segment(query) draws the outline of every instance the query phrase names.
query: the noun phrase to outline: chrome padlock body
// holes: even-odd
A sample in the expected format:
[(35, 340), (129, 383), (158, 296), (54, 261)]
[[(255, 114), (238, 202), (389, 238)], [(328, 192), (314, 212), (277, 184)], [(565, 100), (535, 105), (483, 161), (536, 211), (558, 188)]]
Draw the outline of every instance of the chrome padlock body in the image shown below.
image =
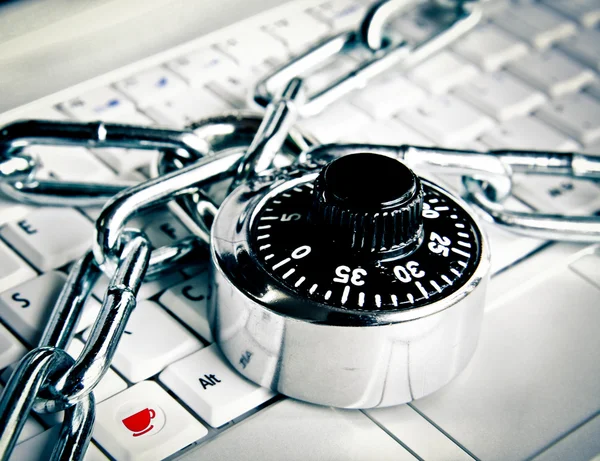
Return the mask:
[[(490, 266), (490, 254), (485, 235), (479, 230), (480, 253), (472, 274), (447, 296), (415, 308), (378, 310), (346, 309), (300, 295), (272, 274), (259, 257), (252, 238), (258, 214), (275, 195), (313, 182), (322, 166), (311, 163), (260, 176), (234, 190), (221, 205), (211, 228), (212, 291), (209, 318), (214, 338), (233, 367), (248, 379), (282, 394), (313, 403), (344, 408), (367, 408), (391, 406), (421, 398), (436, 391), (448, 383), (466, 367), (476, 348), (482, 320), (484, 301)], [(424, 187), (452, 200), (475, 222), (474, 214), (465, 202), (429, 181), (421, 179)]]

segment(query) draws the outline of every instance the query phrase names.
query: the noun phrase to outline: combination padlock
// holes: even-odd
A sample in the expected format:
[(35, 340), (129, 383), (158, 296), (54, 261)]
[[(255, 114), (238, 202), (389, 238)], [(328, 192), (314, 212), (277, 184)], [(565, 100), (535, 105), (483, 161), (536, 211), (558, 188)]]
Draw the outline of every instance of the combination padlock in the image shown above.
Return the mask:
[(213, 291), (210, 318), (214, 338), (233, 367), (250, 380), (280, 393), (309, 402), (345, 408), (366, 408), (395, 405), (420, 398), (440, 389), (464, 369), (475, 351), (479, 334), (490, 265), (490, 254), (487, 242), (467, 204), (442, 188), (418, 176), (397, 158), (358, 151), (327, 162), (310, 161), (253, 178), (235, 189), (222, 204), (211, 228), (211, 250)]

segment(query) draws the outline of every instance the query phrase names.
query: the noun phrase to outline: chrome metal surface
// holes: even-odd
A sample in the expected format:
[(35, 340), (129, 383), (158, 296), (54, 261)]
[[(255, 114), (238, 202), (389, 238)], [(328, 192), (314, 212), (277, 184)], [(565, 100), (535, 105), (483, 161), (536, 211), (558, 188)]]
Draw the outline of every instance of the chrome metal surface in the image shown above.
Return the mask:
[(0, 191), (11, 198), (27, 203), (50, 206), (75, 206), (79, 207), (100, 206), (119, 191), (132, 184), (126, 183), (120, 185), (70, 182), (36, 179), (35, 174), (37, 162), (26, 150), (27, 146), (42, 145), (67, 146), (81, 146), (93, 148), (117, 147), (156, 150), (175, 150), (182, 156), (191, 155), (200, 156), (211, 153), (205, 143), (191, 132), (97, 122), (88, 123), (28, 120), (15, 122), (0, 129)]
[[(316, 302), (287, 290), (262, 268), (250, 246), (250, 225), (267, 195), (286, 181), (285, 176), (272, 180), (259, 178), (235, 190), (223, 203), (213, 225), (211, 255), (213, 270), (213, 295), (209, 311), (209, 318), (214, 337), (233, 367), (249, 379), (283, 394), (314, 403), (346, 408), (365, 408), (394, 405), (420, 398), (442, 387), (464, 368), (475, 350), (483, 312), (484, 296), (489, 270), (489, 249), (482, 235), (482, 255), (478, 267), (463, 287), (442, 300), (415, 309), (388, 311), (372, 311), (341, 309)], [(309, 173), (292, 180), (294, 186), (313, 180), (317, 173)], [(250, 363), (240, 360), (248, 351), (252, 356)], [(426, 181), (432, 187), (444, 194), (448, 193)], [(468, 209), (468, 205), (459, 200), (460, 205)]]
[(474, 27), (481, 20), (482, 13), (479, 5), (472, 5), (468, 8), (454, 6), (449, 7), (431, 2), (416, 5), (417, 14), (439, 25), (431, 35), (416, 43), (409, 43), (402, 38), (394, 39), (387, 35), (385, 27), (390, 17), (404, 10), (407, 2), (399, 0), (385, 0), (373, 5), (366, 14), (361, 25), (357, 31), (347, 31), (331, 38), (326, 39), (304, 53), (279, 67), (256, 84), (254, 101), (264, 107), (272, 100), (273, 91), (282, 87), (294, 77), (304, 77), (313, 69), (340, 54), (360, 50), (368, 53), (369, 57), (353, 70), (308, 97), (300, 112), (302, 116), (309, 116), (318, 113), (333, 102), (351, 91), (365, 86), (371, 78), (396, 65), (406, 68), (412, 66), (443, 48)]

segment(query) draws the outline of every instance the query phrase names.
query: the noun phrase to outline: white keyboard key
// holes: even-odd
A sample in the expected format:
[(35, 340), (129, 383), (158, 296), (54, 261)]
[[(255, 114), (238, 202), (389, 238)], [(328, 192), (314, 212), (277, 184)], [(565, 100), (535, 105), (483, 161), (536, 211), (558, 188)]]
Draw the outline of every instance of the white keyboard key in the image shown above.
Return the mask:
[(537, 114), (541, 119), (555, 126), (562, 131), (573, 137), (582, 144), (587, 145), (592, 144), (600, 139), (600, 102), (589, 96), (583, 93), (579, 93), (569, 95), (558, 100), (553, 101), (540, 109)]
[(578, 22), (586, 27), (594, 27), (600, 20), (600, 4), (598, 4), (597, 0), (571, 0), (567, 1), (561, 0), (542, 0), (544, 4), (554, 9), (564, 15)]
[(455, 94), (489, 115), (501, 121), (507, 120), (516, 116), (527, 114), (544, 103), (547, 99), (542, 93), (525, 84), (503, 71), (490, 74), (483, 74), (475, 78), (468, 83), (455, 88)]
[(246, 30), (236, 30), (235, 35), (230, 37), (225, 40), (218, 43), (216, 47), (234, 60), (242, 67), (246, 69), (254, 69), (258, 63), (267, 60), (274, 63), (280, 63), (289, 59), (289, 54), (286, 48), (280, 41), (264, 32), (263, 30), (248, 29)]
[(68, 101), (60, 105), (59, 108), (72, 117), (84, 121), (94, 121), (98, 120), (111, 121), (127, 112), (135, 112), (135, 107), (133, 103), (120, 93), (113, 88), (109, 87), (100, 87)]
[(20, 221), (6, 224), (0, 231), (0, 235), (36, 267), (42, 271), (58, 268), (83, 255), (93, 242), (94, 230), (94, 225), (81, 214), (72, 208), (63, 208), (43, 207), (33, 211)]
[(28, 206), (16, 201), (6, 198), (0, 196), (0, 226), (6, 223), (11, 221), (15, 221), (19, 220), (24, 217), (28, 214), (34, 209), (32, 206)]
[(138, 384), (102, 403), (97, 406), (96, 421), (93, 434), (94, 440), (116, 459), (134, 461), (157, 461), (166, 458), (208, 434), (207, 429), (196, 420), (171, 397), (155, 383), (146, 381)]
[(571, 460), (598, 461), (600, 450), (600, 439), (597, 434), (600, 434), (600, 414), (561, 439), (547, 450), (532, 459), (532, 461), (561, 461), (569, 459)]
[[(600, 340), (597, 330), (600, 314), (598, 307), (600, 290), (565, 267), (539, 266), (540, 252), (531, 258), (492, 279), (491, 288), (506, 277), (520, 281), (503, 289), (504, 296), (493, 298), (495, 307), (486, 311), (478, 346), (470, 364), (454, 381), (438, 392), (414, 403), (414, 407), (435, 425), (442, 428), (478, 459), (528, 459), (598, 412), (600, 389), (600, 363), (597, 356)], [(540, 253), (555, 250), (551, 247)]]
[(567, 151), (576, 151), (579, 147), (576, 142), (541, 121), (535, 117), (526, 117), (513, 118), (499, 125), (481, 137), (480, 140), (493, 149), (504, 149), (509, 148), (527, 150), (541, 149)]
[[(325, 88), (345, 75), (356, 69), (357, 65), (356, 60), (349, 55), (340, 55), (329, 61), (323, 66), (309, 72), (307, 76), (303, 76), (303, 80), (307, 94), (311, 95)], [(278, 88), (268, 87), (272, 94), (276, 94), (284, 88)]]
[[(94, 149), (93, 152), (96, 156), (115, 170), (120, 174), (128, 173), (147, 165), (151, 164), (159, 152), (151, 150), (135, 149), (106, 148), (104, 149)], [(114, 177), (115, 181), (119, 181), (119, 177)]]
[(210, 328), (207, 316), (207, 312), (208, 302), (211, 297), (211, 289), (209, 285), (209, 276), (206, 266), (201, 273), (192, 278), (174, 286), (160, 296), (159, 302), (181, 321), (197, 333), (208, 342), (213, 342), (212, 334)]
[(357, 1), (349, 0), (330, 0), (308, 9), (307, 12), (316, 18), (326, 23), (336, 31), (340, 31), (348, 29), (355, 29), (363, 18), (366, 9), (364, 5)]
[(115, 84), (116, 88), (125, 94), (141, 108), (151, 105), (173, 96), (178, 93), (187, 89), (186, 83), (178, 76), (166, 68), (159, 66), (139, 73)]
[(379, 424), (387, 430), (422, 459), (430, 461), (439, 460), (473, 461), (473, 459), (463, 450), (445, 435), (408, 405), (400, 405), (398, 406), (368, 410), (366, 413)]
[(527, 53), (528, 49), (526, 45), (517, 39), (492, 24), (486, 24), (480, 26), (462, 38), (453, 46), (453, 50), (465, 58), (473, 62), (486, 71), (496, 71), (509, 62), (519, 58)]
[(435, 98), (431, 98), (417, 107), (400, 112), (396, 116), (403, 122), (417, 130), (427, 137), (445, 147), (453, 147), (472, 140), (493, 126), (493, 121), (488, 117), (473, 108), (452, 95), (447, 95)]
[(600, 31), (593, 29), (582, 31), (576, 36), (572, 37), (558, 45), (565, 53), (591, 67), (597, 71), (600, 71), (600, 52), (598, 44), (600, 41)]
[(159, 124), (169, 126), (176, 128), (183, 128), (194, 122), (209, 116), (219, 115), (225, 112), (231, 111), (231, 106), (213, 93), (204, 88), (197, 88), (193, 90), (189, 90), (174, 97), (163, 101), (155, 105), (145, 109), (146, 113)]
[(441, 94), (446, 92), (454, 86), (465, 83), (477, 76), (479, 72), (475, 66), (464, 61), (448, 50), (444, 50), (420, 64), (408, 73), (409, 78), (433, 94)]
[(1, 370), (21, 359), (27, 352), (27, 350), (20, 342), (7, 328), (0, 324), (0, 370)]
[(220, 78), (223, 75), (235, 74), (239, 69), (235, 62), (218, 50), (211, 48), (204, 48), (188, 55), (180, 57), (167, 63), (167, 66), (186, 81), (189, 85), (196, 86), (201, 86), (206, 82)]
[[(9, 459), (11, 461), (37, 461), (50, 459), (53, 449), (59, 438), (60, 427), (56, 426), (38, 434), (22, 443), (16, 445)], [(82, 461), (108, 461), (108, 458), (91, 442)]]
[(514, 175), (514, 194), (538, 210), (550, 213), (557, 213), (569, 215), (586, 214), (593, 214), (600, 211), (600, 186), (590, 181), (539, 175)]
[(237, 74), (227, 75), (207, 84), (206, 88), (214, 93), (221, 99), (225, 101), (235, 108), (246, 108), (251, 97), (253, 89), (250, 75), (240, 71)]
[(531, 54), (512, 63), (508, 67), (509, 71), (552, 97), (558, 97), (573, 92), (577, 91), (589, 83), (593, 81), (595, 77), (593, 72), (587, 69), (560, 52), (555, 50), (549, 50), (539, 53)]
[(251, 418), (233, 427), (190, 453), (190, 459), (207, 459), (215, 461), (233, 460), (242, 461), (256, 460), (267, 461), (279, 461), (283, 459), (294, 459), (294, 454), (303, 454), (302, 459), (306, 457), (323, 460), (334, 460), (357, 461), (361, 460), (398, 461), (416, 460), (412, 455), (361, 412), (336, 409), (304, 403), (287, 398), (270, 406)]
[(0, 261), (3, 261), (0, 265), (0, 292), (4, 291), (24, 281), (35, 277), (36, 273), (27, 263), (20, 258), (0, 239)]
[(555, 13), (551, 10), (534, 4), (514, 4), (509, 8), (507, 8), (493, 18), (494, 23), (538, 48), (547, 48), (554, 42), (565, 38), (576, 33), (577, 29), (574, 23)]
[(371, 121), (369, 117), (358, 109), (346, 102), (337, 102), (327, 108), (322, 112), (316, 116), (308, 119), (301, 120), (299, 124), (303, 129), (312, 134), (322, 143), (334, 142), (340, 139), (345, 135), (358, 129)]
[(581, 276), (586, 280), (593, 284), (600, 289), (600, 251), (597, 246), (594, 251), (590, 251), (569, 264), (573, 271)]
[(269, 390), (252, 383), (233, 370), (215, 343), (169, 366), (160, 374), (159, 379), (173, 392), (180, 398), (196, 413), (213, 427), (219, 427), (270, 399), (274, 394)]
[(352, 103), (377, 119), (385, 119), (389, 117), (394, 113), (407, 108), (414, 107), (425, 99), (427, 95), (423, 90), (398, 74), (393, 73), (373, 80), (372, 84), (368, 85), (357, 93), (352, 98)]
[[(52, 271), (46, 273), (3, 292), (0, 296), (0, 313), (7, 324), (25, 341), (31, 345), (37, 344), (50, 316), (62, 288), (66, 280), (66, 276), (60, 272)], [(76, 329), (77, 333), (83, 330), (94, 322), (100, 310), (100, 305), (97, 300), (90, 297), (86, 303)]]
[[(188, 332), (155, 303), (151, 301), (141, 301), (131, 315), (125, 328), (125, 332), (120, 341), (112, 363), (116, 369), (132, 382), (138, 382), (148, 378), (158, 373), (168, 365), (202, 348), (202, 344)], [(84, 339), (88, 340), (89, 330), (84, 333)]]
[(67, 181), (94, 181), (101, 182), (104, 180), (115, 178), (115, 173), (85, 148), (79, 147), (49, 146), (36, 146), (27, 150), (41, 162), (41, 170), (59, 179)]
[(165, 210), (165, 212), (153, 214), (151, 222), (143, 227), (143, 230), (146, 234), (154, 248), (166, 245), (169, 245), (187, 236), (191, 235), (188, 229), (169, 211)]
[(377, 144), (398, 145), (407, 144), (421, 146), (434, 146), (433, 142), (418, 132), (395, 119), (391, 119), (386, 121), (373, 121), (357, 130), (346, 134), (342, 137), (344, 142), (370, 143)]
[(282, 41), (290, 50), (294, 54), (299, 54), (331, 33), (328, 26), (307, 14), (302, 12), (298, 12), (285, 18), (280, 19), (271, 24), (264, 26), (264, 30), (271, 35)]

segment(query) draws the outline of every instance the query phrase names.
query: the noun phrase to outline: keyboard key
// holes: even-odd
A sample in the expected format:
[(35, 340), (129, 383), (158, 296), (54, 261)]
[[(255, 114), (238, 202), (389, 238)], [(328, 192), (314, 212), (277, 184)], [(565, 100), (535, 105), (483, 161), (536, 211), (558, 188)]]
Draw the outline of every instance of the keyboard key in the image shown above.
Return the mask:
[(184, 79), (188, 84), (195, 87), (199, 87), (208, 82), (219, 78), (224, 75), (234, 75), (240, 70), (235, 62), (224, 54), (213, 48), (206, 48), (178, 58), (167, 63), (169, 68)]
[(550, 176), (534, 175), (514, 175), (514, 194), (538, 210), (550, 213), (557, 213), (569, 215), (586, 214), (593, 214), (600, 211), (600, 187), (592, 181), (580, 180)]
[(157, 213), (153, 214), (152, 221), (141, 229), (146, 233), (146, 234), (154, 248), (172, 244), (181, 239), (192, 234), (170, 211), (166, 210), (162, 213)]
[(585, 92), (591, 95), (597, 99), (598, 100), (600, 100), (600, 82), (596, 81), (594, 82), (593, 82), (585, 88)]
[(196, 413), (213, 427), (219, 427), (270, 399), (274, 394), (269, 390), (259, 386), (249, 381), (232, 369), (216, 344), (213, 344), (169, 366), (160, 374), (159, 379), (173, 392), (180, 398)]
[(400, 405), (398, 406), (367, 410), (367, 414), (380, 425), (387, 430), (422, 459), (427, 460), (461, 460), (470, 461), (474, 460), (468, 454), (408, 405)]
[(502, 121), (521, 115), (526, 115), (546, 101), (546, 97), (540, 92), (516, 79), (504, 71), (490, 74), (483, 74), (475, 78), (468, 83), (455, 88), (454, 92), (461, 98), (496, 119)]
[(34, 209), (32, 206), (28, 206), (16, 201), (6, 198), (0, 196), (0, 226), (8, 222), (20, 220), (28, 214)]
[(570, 263), (570, 268), (585, 279), (593, 284), (600, 289), (600, 251), (597, 246), (593, 252), (591, 250), (574, 261)]
[(159, 124), (169, 126), (180, 129), (185, 127), (194, 122), (210, 116), (218, 115), (232, 110), (231, 106), (226, 102), (218, 97), (213, 93), (203, 88), (197, 88), (192, 91), (188, 91), (179, 94), (175, 97), (165, 100), (153, 106), (147, 107), (145, 110), (147, 114)]
[(434, 146), (433, 142), (418, 132), (395, 119), (391, 119), (386, 121), (373, 121), (357, 130), (346, 134), (342, 137), (344, 142), (398, 145), (407, 144), (421, 146)]
[(531, 85), (540, 90), (553, 97), (557, 97), (577, 91), (595, 79), (593, 72), (582, 66), (569, 58), (561, 52), (554, 50), (548, 50), (543, 52), (529, 55), (516, 61), (508, 66), (508, 70), (515, 75), (521, 78)]
[(349, 0), (330, 0), (308, 9), (307, 12), (311, 15), (327, 24), (336, 31), (342, 31), (348, 29), (355, 29), (360, 23), (363, 18), (366, 9), (364, 5), (357, 1)]
[(545, 451), (531, 460), (536, 461), (562, 461), (568, 459), (572, 460), (593, 461), (597, 461), (600, 450), (600, 438), (596, 435), (600, 433), (600, 414), (583, 425), (583, 427), (579, 427), (551, 446)]
[(278, 40), (270, 35), (259, 29), (247, 29), (243, 30), (236, 30), (235, 35), (230, 37), (225, 40), (218, 43), (215, 47), (231, 58), (240, 66), (246, 69), (258, 70), (257, 63), (268, 60), (273, 63), (281, 63), (289, 59), (289, 53), (283, 44)]
[(582, 144), (587, 145), (592, 144), (600, 139), (600, 102), (582, 92), (577, 94), (573, 94), (551, 102), (543, 107), (536, 113), (541, 119), (553, 125), (562, 131), (578, 140)]
[(299, 12), (284, 18), (280, 19), (268, 25), (264, 26), (264, 30), (269, 34), (282, 41), (293, 54), (298, 54), (302, 52), (330, 34), (329, 27), (306, 13)]
[[(46, 273), (3, 292), (0, 296), (0, 313), (5, 322), (25, 341), (30, 345), (36, 345), (46, 325), (66, 279), (65, 275), (55, 271)], [(86, 304), (76, 328), (77, 333), (83, 330), (94, 322), (100, 310), (100, 303), (91, 297)]]
[(27, 352), (27, 350), (13, 334), (0, 323), (0, 370), (1, 370), (21, 359)]
[[(494, 308), (488, 305), (477, 350), (466, 370), (446, 387), (432, 395), (414, 403), (414, 407), (435, 425), (442, 428), (478, 459), (527, 459), (598, 412), (600, 389), (600, 364), (596, 353), (600, 344), (596, 326), (600, 320), (598, 305), (600, 290), (566, 268), (559, 269), (557, 259), (551, 266), (540, 266), (537, 258), (544, 255), (537, 253), (535, 257), (520, 264), (491, 280), (492, 288), (505, 277), (521, 281), (516, 285), (510, 285), (502, 291), (504, 295), (494, 299)], [(553, 251), (552, 247), (542, 252)]]
[(231, 75), (223, 76), (218, 80), (211, 82), (206, 85), (206, 88), (218, 96), (220, 99), (225, 101), (235, 108), (246, 108), (252, 95), (251, 78), (249, 75), (239, 71), (236, 75)]
[(161, 101), (173, 96), (178, 93), (186, 90), (187, 86), (185, 82), (175, 74), (166, 68), (159, 66), (139, 73), (132, 76), (115, 84), (116, 88), (127, 96), (136, 103), (139, 107), (143, 108)]
[(452, 52), (446, 50), (438, 53), (424, 62), (420, 64), (408, 73), (408, 77), (431, 93), (436, 94), (443, 94), (456, 85), (462, 84), (472, 79), (478, 75), (478, 71), (475, 66), (460, 59)]
[(584, 26), (590, 28), (595, 26), (600, 20), (600, 6), (596, 0), (571, 0), (567, 2), (563, 0), (542, 0), (543, 3), (559, 12), (560, 13), (578, 22)]
[[(141, 301), (131, 315), (125, 328), (125, 332), (120, 341), (113, 360), (112, 365), (131, 382), (138, 382), (148, 378), (158, 373), (168, 365), (202, 348), (202, 344), (173, 319), (153, 301)], [(89, 337), (89, 330), (84, 333), (84, 341)]]
[(591, 28), (590, 30), (582, 31), (577, 35), (566, 40), (558, 45), (566, 54), (598, 71), (600, 70), (600, 51), (598, 45), (600, 41), (600, 31)]
[(171, 397), (155, 383), (146, 381), (138, 384), (127, 390), (97, 405), (96, 422), (93, 434), (93, 439), (117, 460), (144, 461), (162, 460), (206, 435), (209, 432)]
[(357, 93), (352, 98), (352, 103), (372, 116), (378, 119), (385, 119), (389, 117), (394, 113), (407, 108), (414, 107), (425, 99), (427, 95), (423, 90), (398, 74), (394, 73), (373, 80), (372, 84), (368, 85)]
[(84, 121), (95, 121), (99, 120), (106, 121), (115, 121), (115, 118), (122, 116), (123, 113), (131, 112), (135, 112), (135, 107), (133, 103), (120, 93), (113, 88), (109, 87), (102, 87), (89, 91), (78, 97), (59, 105), (59, 108), (73, 118)]
[(496, 71), (508, 63), (525, 55), (528, 51), (527, 45), (492, 24), (486, 24), (478, 27), (461, 39), (453, 46), (453, 50), (465, 58), (473, 62), (486, 71)]
[(3, 261), (0, 265), (0, 292), (4, 291), (24, 281), (32, 278), (36, 275), (35, 271), (20, 258), (0, 240), (0, 261)]
[(199, 459), (244, 461), (248, 460), (277, 461), (290, 458), (294, 453), (302, 453), (315, 459), (356, 461), (361, 460), (390, 460), (399, 461), (415, 459), (409, 452), (389, 436), (361, 412), (336, 409), (304, 403), (289, 399), (275, 403), (242, 424), (236, 425), (208, 443), (199, 447), (189, 454)]
[(456, 146), (472, 140), (493, 126), (492, 120), (452, 95), (447, 95), (431, 99), (415, 108), (409, 109), (401, 112), (396, 115), (401, 121), (414, 128), (440, 145), (446, 147)]
[(61, 267), (83, 255), (92, 244), (94, 233), (94, 225), (74, 209), (68, 208), (43, 207), (33, 211), (20, 221), (6, 224), (0, 231), (0, 235), (39, 270), (44, 271)]
[(486, 133), (479, 139), (493, 149), (504, 149), (509, 148), (526, 150), (529, 149), (541, 149), (567, 151), (575, 151), (580, 147), (576, 142), (541, 121), (535, 117), (517, 117), (501, 124)]
[(208, 342), (213, 342), (212, 334), (210, 328), (207, 316), (207, 312), (208, 302), (211, 296), (211, 289), (209, 286), (209, 279), (208, 270), (205, 266), (203, 270), (199, 275), (174, 286), (161, 295), (159, 302), (165, 307), (183, 323), (196, 332), (204, 339)]
[[(9, 459), (11, 461), (37, 461), (50, 459), (53, 449), (59, 438), (60, 426), (55, 427), (44, 431), (20, 444), (16, 445)], [(108, 461), (108, 458), (91, 442), (82, 461)]]
[(85, 148), (79, 147), (49, 146), (36, 146), (27, 150), (32, 154), (40, 161), (42, 171), (54, 177), (67, 181), (77, 181), (102, 182), (106, 180), (110, 180), (115, 178), (115, 173)]
[(549, 47), (553, 43), (576, 33), (577, 29), (574, 23), (555, 13), (551, 10), (534, 4), (514, 4), (507, 8), (493, 18), (494, 23), (511, 33), (512, 33), (534, 46), (541, 49)]
[(358, 109), (346, 102), (336, 102), (328, 107), (317, 116), (302, 120), (298, 124), (307, 132), (312, 134), (322, 143), (334, 142), (340, 139), (345, 135), (358, 129), (371, 121), (369, 117)]

